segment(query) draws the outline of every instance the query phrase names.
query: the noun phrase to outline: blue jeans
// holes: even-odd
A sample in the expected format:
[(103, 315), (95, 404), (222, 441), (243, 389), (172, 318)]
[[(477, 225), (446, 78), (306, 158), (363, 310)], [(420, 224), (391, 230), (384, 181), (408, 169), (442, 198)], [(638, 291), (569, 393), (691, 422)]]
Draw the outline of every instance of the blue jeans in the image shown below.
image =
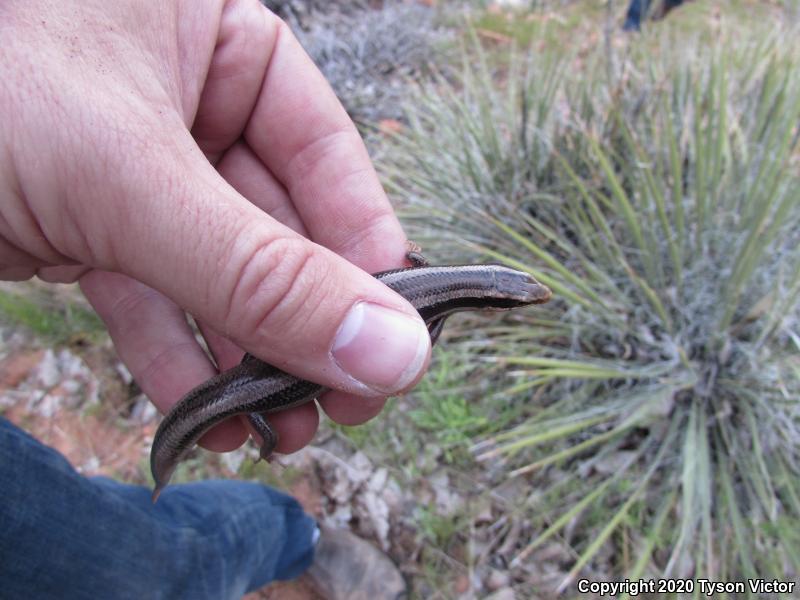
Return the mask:
[(312, 563), (316, 525), (293, 498), (259, 484), (230, 481), (215, 481), (169, 486), (153, 506), (148, 488), (122, 484), (106, 478), (86, 478), (75, 471), (64, 458), (0, 416), (0, 595), (4, 598), (71, 599), (235, 599), (274, 580), (296, 578)]
[(641, 22), (649, 7), (650, 0), (631, 0), (631, 1), (626, 14), (626, 19), (623, 25), (623, 29), (626, 31), (640, 31)]

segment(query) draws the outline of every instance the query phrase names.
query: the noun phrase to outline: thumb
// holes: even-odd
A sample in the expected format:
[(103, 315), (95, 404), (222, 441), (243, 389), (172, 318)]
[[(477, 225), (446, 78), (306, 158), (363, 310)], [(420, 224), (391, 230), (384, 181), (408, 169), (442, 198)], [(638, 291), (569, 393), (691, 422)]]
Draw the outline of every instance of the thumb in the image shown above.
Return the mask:
[(103, 239), (101, 254), (114, 262), (92, 266), (120, 271), (156, 289), (227, 338), (262, 359), (290, 373), (327, 386), (362, 395), (390, 395), (413, 385), (425, 370), (431, 349), (427, 328), (413, 307), (396, 293), (334, 253), (292, 231), (250, 203), (222, 179), (192, 142), (182, 152), (151, 154), (136, 176), (125, 176), (104, 190), (106, 200), (88, 205), (85, 215), (86, 239)]

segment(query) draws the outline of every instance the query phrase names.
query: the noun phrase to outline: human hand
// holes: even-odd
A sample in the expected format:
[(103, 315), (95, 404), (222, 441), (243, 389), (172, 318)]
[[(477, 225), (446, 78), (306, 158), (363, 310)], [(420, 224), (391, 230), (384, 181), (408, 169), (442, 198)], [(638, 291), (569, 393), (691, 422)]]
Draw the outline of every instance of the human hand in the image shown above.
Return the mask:
[[(217, 373), (186, 321), (185, 312), (193, 316), (222, 371), (240, 360), (242, 348), (292, 374), (336, 389), (319, 400), (328, 415), (342, 424), (358, 424), (382, 409), (384, 397), (412, 386), (426, 367), (431, 345), (423, 322), (406, 301), (367, 274), (403, 264), (405, 239), (354, 126), (324, 80), (286, 26), (254, 0), (174, 0), (170, 2), (57, 2), (11, 0), (0, 5), (0, 193), (0, 279), (21, 280), (37, 275), (46, 282), (80, 281), (82, 290), (107, 325), (118, 352), (147, 396), (164, 412), (192, 387)], [(319, 422), (316, 407), (311, 403), (269, 417), (280, 437), (278, 452), (293, 452), (309, 442)], [(203, 446), (223, 452), (244, 442), (249, 431), (238, 418), (220, 425), (203, 438)]]

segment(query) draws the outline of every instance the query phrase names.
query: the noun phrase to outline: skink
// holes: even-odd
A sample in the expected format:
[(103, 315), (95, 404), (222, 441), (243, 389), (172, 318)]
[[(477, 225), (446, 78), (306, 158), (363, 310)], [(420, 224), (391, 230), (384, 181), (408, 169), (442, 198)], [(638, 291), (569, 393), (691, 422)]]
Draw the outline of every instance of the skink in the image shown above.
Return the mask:
[[(154, 501), (168, 482), (176, 466), (206, 432), (219, 423), (235, 415), (247, 415), (251, 424), (264, 440), (261, 450), (261, 457), (269, 457), (277, 442), (277, 436), (262, 415), (286, 409), (313, 400), (328, 389), (318, 384), (299, 379), (246, 353), (239, 365), (214, 377), (187, 393), (164, 418), (155, 435), (150, 458), (152, 474), (155, 482)], [(483, 310), (497, 311), (548, 302), (552, 292), (527, 273), (498, 265), (472, 265), (430, 266), (418, 252), (409, 252), (408, 257), (413, 266), (378, 273), (373, 276), (401, 295), (412, 304), (426, 323), (433, 343), (437, 340), (447, 317), (456, 312)]]

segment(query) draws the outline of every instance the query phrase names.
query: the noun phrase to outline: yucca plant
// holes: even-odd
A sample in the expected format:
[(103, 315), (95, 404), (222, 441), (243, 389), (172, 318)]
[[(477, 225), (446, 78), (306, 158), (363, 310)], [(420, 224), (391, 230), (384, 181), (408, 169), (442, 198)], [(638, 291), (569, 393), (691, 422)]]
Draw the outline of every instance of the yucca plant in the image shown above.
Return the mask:
[(506, 477), (529, 477), (532, 493), (515, 506), (533, 526), (533, 536), (521, 545), (512, 566), (535, 571), (537, 550), (554, 539), (569, 545), (574, 559), (558, 590), (566, 590), (578, 573), (589, 569), (609, 577), (671, 576), (730, 580), (749, 577), (785, 578), (800, 571), (800, 187), (798, 143), (800, 116), (800, 60), (789, 38), (775, 38), (712, 50), (684, 41), (684, 46), (632, 52), (625, 76), (609, 83), (601, 56), (584, 57), (584, 69), (565, 69), (566, 60), (540, 55), (513, 59), (497, 75), (487, 54), (475, 47), (460, 79), (422, 87), (409, 113), (409, 125), (382, 166), (391, 192), (403, 202), (413, 234), (441, 257), (470, 254), (527, 270), (553, 289), (556, 299), (540, 310), (519, 311), (497, 326), (483, 324), (485, 338), (464, 337), (487, 362), (506, 367), (509, 373), (495, 393), (526, 407), (518, 425), (475, 446), (480, 459), (506, 463)]

